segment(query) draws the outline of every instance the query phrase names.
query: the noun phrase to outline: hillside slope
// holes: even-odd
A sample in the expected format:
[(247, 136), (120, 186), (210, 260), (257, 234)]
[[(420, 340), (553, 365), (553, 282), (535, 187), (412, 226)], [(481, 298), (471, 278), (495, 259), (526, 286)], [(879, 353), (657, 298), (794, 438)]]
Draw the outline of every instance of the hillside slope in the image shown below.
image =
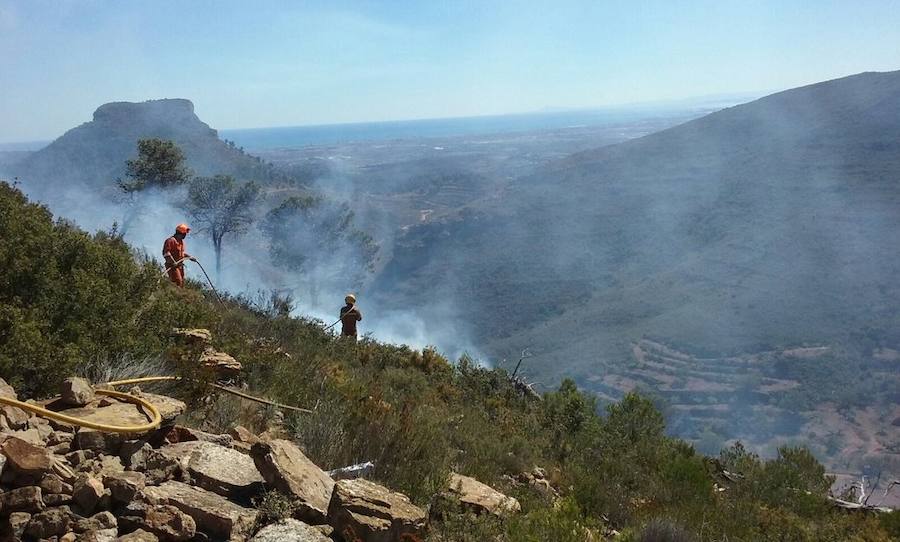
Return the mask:
[[(96, 382), (171, 373), (189, 377), (164, 391), (188, 404), (143, 394), (152, 383), (131, 390), (172, 412), (185, 410), (181, 423), (216, 435), (182, 429), (128, 441), (127, 452), (121, 439), (98, 439), (98, 432), (72, 434), (7, 406), (1, 409), (4, 466), (2, 532), (27, 525), (26, 541), (92, 528), (81, 519), (102, 509), (113, 537), (147, 524), (164, 539), (193, 537), (194, 524), (180, 513), (196, 518), (197, 539), (245, 541), (253, 530), (290, 514), (321, 524), (322, 514), (310, 514), (310, 503), (335, 503), (326, 475), (318, 471), (371, 460), (365, 476), (406, 495), (417, 505), (431, 509), (427, 542), (497, 541), (514, 542), (651, 539), (644, 531), (698, 534), (732, 540), (889, 541), (900, 533), (897, 513), (868, 514), (839, 511), (828, 498), (829, 477), (807, 450), (785, 446), (773, 460), (763, 461), (736, 445), (715, 458), (704, 457), (682, 441), (665, 436), (663, 418), (648, 400), (632, 394), (600, 415), (594, 399), (568, 382), (539, 399), (512, 384), (505, 370), (479, 367), (466, 359), (454, 365), (431, 350), (418, 351), (365, 339), (358, 342), (337, 339), (319, 322), (285, 315), (282, 302), (229, 297), (222, 301), (190, 282), (183, 290), (157, 279), (161, 269), (151, 262), (135, 261), (131, 247), (107, 233), (89, 235), (26, 199), (20, 191), (0, 181), (0, 370), (3, 395), (35, 400), (55, 394), (60, 379), (77, 371)], [(472, 476), (519, 499), (522, 510), (501, 521), (487, 513), (477, 517), (457, 501), (441, 499), (453, 472)], [(242, 367), (227, 378), (247, 391), (281, 403), (309, 407), (312, 411), (283, 413), (209, 389), (215, 375), (202, 364), (211, 350), (232, 354)], [(78, 417), (96, 415), (101, 407), (138, 424), (144, 419), (130, 406), (94, 402), (65, 412)], [(263, 443), (248, 448), (253, 460), (240, 455), (254, 438), (239, 423), (279, 450), (275, 476)], [(114, 476), (125, 467), (145, 474), (126, 474), (141, 490), (119, 493)], [(389, 524), (384, 490), (359, 500), (378, 503), (378, 525)], [(175, 510), (126, 506), (133, 499), (152, 505), (169, 502)], [(177, 515), (179, 523), (149, 520), (156, 511)], [(226, 448), (225, 430), (239, 437), (233, 451)], [(333, 540), (359, 540), (338, 527)], [(209, 494), (172, 481), (172, 477), (204, 487)], [(369, 507), (354, 505), (354, 517), (367, 517)], [(382, 536), (363, 540), (405, 540), (408, 536)], [(181, 444), (165, 445), (162, 436), (173, 435)], [(250, 499), (271, 481), (265, 496)], [(109, 487), (115, 498), (99, 498)]]
[[(833, 365), (860, 368), (852, 388), (860, 400), (889, 405), (890, 392), (869, 394), (855, 386), (884, 382), (873, 373), (875, 348), (898, 348), (900, 257), (891, 242), (900, 222), (900, 72), (867, 73), (782, 92), (635, 140), (572, 156), (515, 183), (504, 195), (451, 219), (416, 228), (397, 244), (393, 264), (386, 269), (379, 291), (402, 292), (413, 302), (432, 299), (436, 291), (455, 298), (479, 333), (478, 341), (495, 357), (516, 359), (526, 346), (536, 355), (527, 368), (532, 377), (547, 383), (569, 375), (586, 385), (626, 371), (637, 361), (632, 346), (643, 338), (654, 338), (704, 358), (749, 355), (807, 344), (839, 346)], [(765, 403), (806, 392), (803, 409), (825, 401), (837, 381), (827, 370), (821, 382), (802, 382), (799, 390), (765, 393), (751, 385)], [(658, 391), (667, 387), (657, 375), (593, 388), (615, 398), (635, 386)], [(699, 402), (719, 402), (702, 387), (681, 390)], [(741, 433), (740, 418), (726, 417), (718, 422)], [(886, 414), (871, 431), (884, 430), (890, 422)]]

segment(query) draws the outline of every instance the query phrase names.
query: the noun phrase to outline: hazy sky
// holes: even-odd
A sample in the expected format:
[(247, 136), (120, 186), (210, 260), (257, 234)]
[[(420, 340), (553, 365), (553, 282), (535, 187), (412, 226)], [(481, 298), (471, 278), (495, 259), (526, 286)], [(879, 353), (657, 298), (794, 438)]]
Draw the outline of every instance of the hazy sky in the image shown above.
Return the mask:
[(88, 119), (96, 107), (108, 101), (177, 97), (191, 98), (200, 117), (216, 128), (231, 128), (472, 115), (539, 110), (548, 107), (584, 107), (735, 92), (785, 88), (860, 72), (900, 69), (900, 1), (657, 1), (392, 1), (378, 2), (156, 1), (80, 1), (0, 0), (0, 142), (49, 139)]

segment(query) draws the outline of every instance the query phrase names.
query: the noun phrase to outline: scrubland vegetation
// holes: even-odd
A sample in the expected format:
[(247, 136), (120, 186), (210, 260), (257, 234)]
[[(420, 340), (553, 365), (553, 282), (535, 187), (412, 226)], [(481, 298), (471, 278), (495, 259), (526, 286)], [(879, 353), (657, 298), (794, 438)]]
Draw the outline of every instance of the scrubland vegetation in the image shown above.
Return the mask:
[[(226, 310), (196, 282), (179, 291), (162, 278), (161, 268), (145, 255), (133, 253), (115, 231), (88, 234), (63, 221), (54, 221), (47, 209), (28, 202), (15, 187), (0, 183), (0, 267), (0, 372), (25, 398), (52, 395), (60, 379), (74, 372), (114, 370), (118, 362), (140, 373), (138, 360), (147, 359), (147, 371), (158, 371), (161, 362), (175, 372), (197, 374), (187, 361), (193, 357), (169, 337), (172, 327), (210, 328), (217, 345), (243, 362), (247, 388), (278, 401), (314, 409), (314, 413), (286, 414), (282, 427), (326, 470), (365, 460), (375, 462), (374, 478), (425, 506), (444, 485), (451, 470), (470, 475), (520, 499), (524, 511), (503, 520), (444, 513), (430, 534), (432, 541), (563, 541), (602, 540), (888, 541), (900, 537), (898, 513), (871, 515), (836, 511), (825, 498), (830, 484), (824, 469), (806, 449), (784, 447), (773, 460), (763, 461), (737, 444), (714, 458), (701, 455), (685, 442), (666, 435), (663, 416), (649, 399), (631, 393), (601, 412), (594, 399), (567, 380), (540, 400), (522, 395), (510, 382), (506, 370), (485, 368), (469, 358), (451, 362), (432, 350), (419, 351), (364, 339), (357, 343), (338, 340), (324, 330), (321, 322), (290, 316), (290, 300), (262, 293), (226, 299)], [(253, 409), (194, 385), (175, 391), (192, 404), (192, 423), (212, 429), (241, 422), (262, 431), (277, 417), (274, 411)], [(520, 480), (537, 465), (545, 470), (551, 487), (541, 492)], [(722, 469), (742, 475), (735, 483), (720, 476)]]

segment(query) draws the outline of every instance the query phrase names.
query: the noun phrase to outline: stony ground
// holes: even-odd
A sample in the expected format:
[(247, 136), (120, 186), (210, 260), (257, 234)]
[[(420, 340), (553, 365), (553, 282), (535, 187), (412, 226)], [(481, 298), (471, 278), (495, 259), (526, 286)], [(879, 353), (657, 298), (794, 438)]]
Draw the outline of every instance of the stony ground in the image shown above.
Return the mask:
[[(363, 478), (339, 479), (347, 473), (326, 473), (307, 458), (296, 443), (265, 434), (258, 436), (238, 425), (224, 434), (210, 434), (176, 424), (186, 405), (174, 398), (135, 391), (131, 392), (157, 405), (164, 419), (162, 428), (138, 435), (126, 435), (76, 427), (30, 414), (14, 405), (0, 407), (0, 528), (2, 540), (81, 541), (243, 541), (358, 542), (423, 541), (428, 525), (428, 512), (410, 502), (407, 497)], [(88, 381), (71, 377), (63, 384), (60, 397), (40, 404), (48, 409), (100, 423), (124, 425), (146, 423), (146, 416), (134, 405), (95, 394)], [(519, 510), (519, 503), (470, 478), (454, 475), (447, 489), (460, 504), (478, 512), (505, 513)], [(271, 511), (259, 505), (265, 495), (278, 494), (287, 507), (282, 518), (273, 518)], [(17, 399), (15, 390), (0, 379), (0, 396)]]

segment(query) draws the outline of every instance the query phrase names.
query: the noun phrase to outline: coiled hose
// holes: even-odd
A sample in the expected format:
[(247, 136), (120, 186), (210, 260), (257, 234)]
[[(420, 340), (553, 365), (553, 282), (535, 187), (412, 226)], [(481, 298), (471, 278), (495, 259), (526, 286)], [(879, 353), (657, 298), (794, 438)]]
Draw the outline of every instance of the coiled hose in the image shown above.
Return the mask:
[[(138, 406), (144, 409), (144, 413), (149, 419), (148, 423), (129, 426), (106, 424), (98, 423), (52, 411), (37, 405), (14, 399), (0, 396), (0, 404), (21, 408), (42, 417), (77, 426), (84, 427), (106, 432), (128, 434), (144, 433), (158, 428), (162, 422), (162, 416), (158, 408), (149, 401), (132, 394), (102, 388), (151, 382), (183, 380), (177, 376), (151, 376), (146, 377), (115, 381), (100, 384), (95, 390), (95, 394), (112, 397)], [(282, 404), (246, 394), (238, 390), (217, 384), (211, 384), (214, 388), (245, 399), (283, 409), (312, 414), (312, 410)]]

